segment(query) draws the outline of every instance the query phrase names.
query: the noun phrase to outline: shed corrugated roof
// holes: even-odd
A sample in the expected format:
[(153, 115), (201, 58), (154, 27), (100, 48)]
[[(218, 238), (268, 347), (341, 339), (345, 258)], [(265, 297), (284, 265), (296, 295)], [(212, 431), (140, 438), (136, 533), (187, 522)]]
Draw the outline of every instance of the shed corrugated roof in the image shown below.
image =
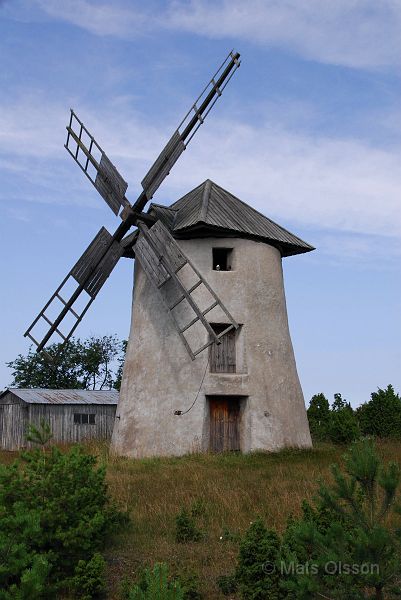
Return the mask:
[(0, 398), (10, 392), (25, 402), (32, 404), (86, 404), (109, 405), (116, 405), (118, 402), (119, 394), (117, 390), (91, 390), (69, 389), (64, 390), (42, 389), (31, 389), (9, 388), (0, 395)]
[(149, 211), (154, 214), (167, 226), (175, 237), (195, 237), (201, 235), (226, 235), (246, 237), (257, 239), (278, 247), (283, 257), (310, 251), (315, 248), (251, 207), (229, 192), (208, 179), (169, 207), (152, 204)]

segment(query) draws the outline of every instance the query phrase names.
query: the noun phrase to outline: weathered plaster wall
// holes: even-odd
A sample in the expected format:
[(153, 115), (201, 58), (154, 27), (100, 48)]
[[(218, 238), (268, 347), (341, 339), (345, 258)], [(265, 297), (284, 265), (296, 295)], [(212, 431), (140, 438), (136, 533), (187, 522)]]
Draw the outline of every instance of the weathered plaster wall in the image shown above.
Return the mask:
[[(194, 361), (190, 359), (158, 294), (147, 279), (140, 265), (136, 262), (132, 321), (116, 420), (112, 438), (112, 448), (118, 454), (136, 457), (159, 455), (179, 455), (193, 451), (207, 451), (209, 439), (207, 395), (233, 395), (247, 397), (242, 403), (241, 430), (241, 449), (246, 452), (258, 449), (275, 450), (288, 446), (309, 448), (311, 441), (302, 392), (299, 381), (288, 326), (281, 260), (278, 250), (264, 243), (243, 239), (206, 238), (178, 241), (183, 250), (201, 272), (241, 326), (237, 334), (237, 374), (209, 374), (207, 350)], [(225, 272), (212, 270), (212, 247), (234, 247), (233, 270)], [(206, 376), (197, 401), (188, 415), (174, 416), (174, 410), (185, 411), (193, 402), (206, 369)], [(209, 322), (226, 322), (220, 310), (216, 308), (207, 315)], [(197, 343), (206, 342), (207, 335), (203, 327), (197, 330)], [(207, 306), (206, 294), (199, 294), (196, 298), (203, 307)]]

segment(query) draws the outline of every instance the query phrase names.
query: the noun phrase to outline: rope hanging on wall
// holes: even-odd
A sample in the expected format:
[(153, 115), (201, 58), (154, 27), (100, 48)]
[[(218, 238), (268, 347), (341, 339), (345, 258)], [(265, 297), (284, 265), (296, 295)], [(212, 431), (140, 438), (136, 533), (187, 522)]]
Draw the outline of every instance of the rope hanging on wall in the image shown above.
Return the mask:
[(209, 364), (210, 358), (210, 352), (208, 358), (206, 365), (205, 370), (202, 377), (200, 385), (197, 392), (194, 400), (190, 407), (187, 410), (183, 411), (178, 410), (174, 411), (174, 415), (177, 416), (181, 416), (187, 414), (194, 406), (198, 398), (204, 381)]

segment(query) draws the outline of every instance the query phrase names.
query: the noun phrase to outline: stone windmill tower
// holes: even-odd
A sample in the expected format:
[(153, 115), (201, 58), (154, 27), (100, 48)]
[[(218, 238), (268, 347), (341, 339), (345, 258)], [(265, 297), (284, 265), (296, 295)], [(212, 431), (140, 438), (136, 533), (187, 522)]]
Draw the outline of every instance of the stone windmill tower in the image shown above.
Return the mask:
[[(306, 252), (313, 248), (208, 179), (169, 207), (152, 204), (148, 213), (157, 218), (174, 238), (176, 247), (188, 261), (183, 267), (179, 261), (177, 272), (215, 333), (222, 336), (220, 344), (211, 343), (211, 336), (185, 301), (177, 304), (177, 290), (167, 288), (171, 281), (155, 280), (150, 271), (152, 267), (139, 241), (133, 249), (137, 251), (131, 328), (112, 444), (115, 453), (128, 456), (179, 455), (193, 451), (252, 450), (274, 450), (284, 447), (311, 447), (311, 439), (288, 326), (281, 258)], [(183, 341), (177, 334), (177, 328), (186, 337)], [(217, 300), (210, 294), (209, 288), (217, 295)]]

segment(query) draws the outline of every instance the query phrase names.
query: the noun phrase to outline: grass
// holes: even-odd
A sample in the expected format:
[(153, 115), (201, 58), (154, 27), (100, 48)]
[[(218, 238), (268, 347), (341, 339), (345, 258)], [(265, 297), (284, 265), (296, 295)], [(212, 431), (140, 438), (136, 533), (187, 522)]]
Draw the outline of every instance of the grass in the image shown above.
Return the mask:
[[(87, 447), (99, 456), (99, 460), (107, 465), (107, 479), (111, 495), (120, 508), (129, 512), (132, 524), (116, 536), (107, 549), (109, 598), (117, 600), (119, 584), (124, 576), (135, 578), (143, 567), (158, 562), (166, 562), (172, 575), (196, 574), (205, 600), (223, 599), (216, 585), (216, 578), (234, 571), (239, 542), (221, 540), (224, 530), (241, 535), (257, 515), (261, 515), (269, 526), (282, 531), (290, 514), (299, 515), (302, 499), (312, 499), (316, 491), (318, 478), (330, 478), (330, 464), (340, 461), (345, 449), (328, 445), (321, 445), (310, 451), (289, 450), (271, 454), (266, 453), (209, 455), (191, 455), (180, 458), (149, 459), (135, 460), (111, 457), (106, 444), (92, 444)], [(175, 518), (182, 507), (190, 508), (194, 502), (202, 507), (199, 523), (206, 535), (200, 542), (181, 544), (175, 542)], [(401, 454), (401, 441), (383, 441), (378, 444), (380, 452), (385, 460), (398, 460)], [(10, 453), (0, 453), (0, 460), (10, 462)]]

